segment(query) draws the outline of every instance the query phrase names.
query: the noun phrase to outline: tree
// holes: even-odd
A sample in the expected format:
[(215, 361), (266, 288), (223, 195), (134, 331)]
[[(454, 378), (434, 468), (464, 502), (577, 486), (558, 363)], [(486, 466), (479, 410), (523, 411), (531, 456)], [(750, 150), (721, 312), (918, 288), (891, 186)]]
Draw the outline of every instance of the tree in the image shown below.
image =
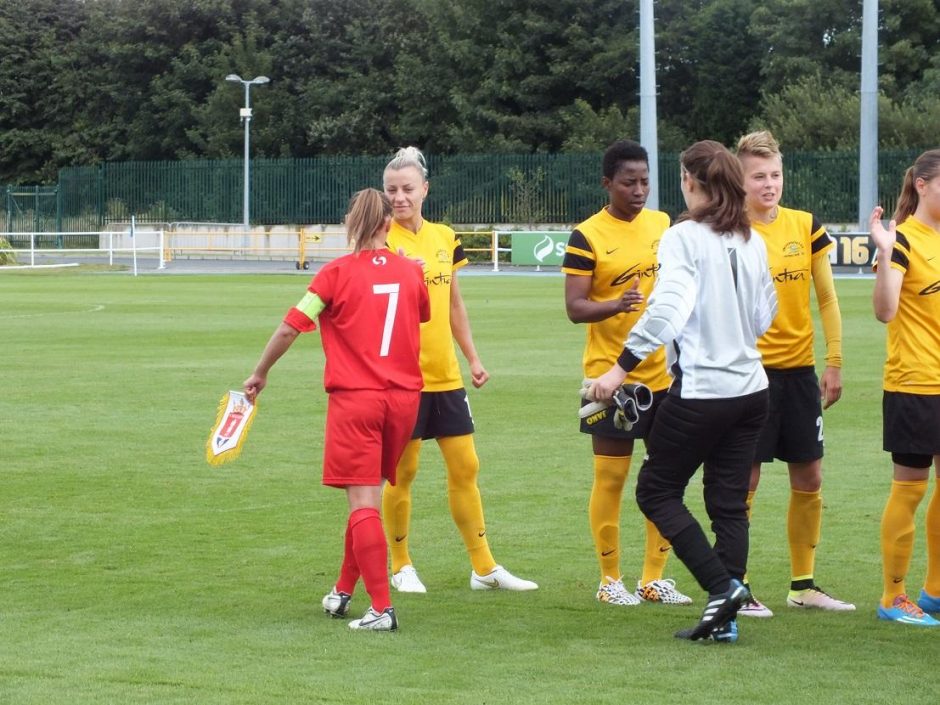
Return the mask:
[[(385, 154), (404, 144), (417, 144), (431, 153), (599, 151), (616, 138), (638, 136), (638, 0), (454, 0), (0, 0), (0, 182), (53, 181), (60, 167), (112, 161), (235, 157), (241, 153), (243, 133), (238, 117), (244, 91), (224, 81), (225, 74), (268, 75), (272, 83), (253, 91), (252, 154), (267, 157)], [(848, 121), (859, 81), (860, 2), (856, 0), (658, 0), (656, 7), (659, 137), (662, 150), (678, 150), (694, 139), (713, 138), (730, 144), (751, 124), (772, 124), (809, 149), (847, 144), (857, 138)], [(929, 138), (940, 84), (940, 0), (881, 0), (882, 145), (918, 144)]]
[(723, 0), (717, 3), (706, 0), (664, 0), (658, 5), (657, 30), (658, 83), (660, 92), (659, 117), (686, 135), (689, 141), (708, 138), (731, 144), (736, 139), (758, 107), (760, 98), (760, 67), (764, 49), (757, 44), (750, 32), (751, 16), (758, 4), (757, 0)]
[[(860, 112), (860, 100), (857, 92), (828, 81), (816, 74), (802, 79), (765, 100), (765, 117), (754, 119), (751, 129), (766, 128), (771, 130), (786, 150), (799, 151), (840, 150), (854, 150), (858, 148)], [(919, 95), (897, 103), (883, 95), (879, 97), (879, 146), (889, 149), (905, 149), (915, 147), (930, 147), (936, 143), (936, 115), (940, 113), (940, 95), (935, 93), (930, 95)]]
[(68, 68), (67, 52), (84, 23), (84, 12), (81, 6), (70, 3), (62, 4), (56, 0), (1, 0), (0, 5), (0, 81), (0, 183), (54, 180), (56, 170), (55, 151), (70, 127), (69, 114), (80, 107), (68, 90), (63, 92), (60, 78)]
[(578, 110), (577, 101), (594, 111), (625, 114), (636, 102), (636, 5), (612, 0), (586, 3), (575, 0), (540, 0), (523, 4), (509, 0), (466, 0), (460, 3), (419, 2), (419, 6), (428, 19), (428, 33), (424, 42), (411, 42), (400, 62), (395, 84), (400, 102), (417, 93), (421, 121), (411, 114), (401, 118), (402, 126), (451, 152), (558, 151), (567, 140), (565, 115)]

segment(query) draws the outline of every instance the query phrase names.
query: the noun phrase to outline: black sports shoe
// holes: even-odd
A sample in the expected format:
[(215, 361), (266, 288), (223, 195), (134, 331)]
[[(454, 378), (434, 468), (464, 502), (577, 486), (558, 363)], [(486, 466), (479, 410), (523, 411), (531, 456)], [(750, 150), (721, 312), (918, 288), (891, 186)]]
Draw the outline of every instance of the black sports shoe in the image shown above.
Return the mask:
[[(736, 620), (732, 619), (722, 626), (713, 629), (711, 633), (706, 637), (700, 640), (701, 642), (734, 643), (738, 642), (738, 629)], [(691, 639), (691, 634), (694, 627), (676, 632), (676, 638)]]
[(681, 630), (675, 634), (676, 638), (695, 640), (707, 638), (716, 632), (721, 632), (725, 626), (735, 618), (738, 608), (749, 598), (750, 592), (738, 580), (732, 579), (730, 587), (726, 592), (715, 595), (710, 595), (699, 623), (692, 628)]

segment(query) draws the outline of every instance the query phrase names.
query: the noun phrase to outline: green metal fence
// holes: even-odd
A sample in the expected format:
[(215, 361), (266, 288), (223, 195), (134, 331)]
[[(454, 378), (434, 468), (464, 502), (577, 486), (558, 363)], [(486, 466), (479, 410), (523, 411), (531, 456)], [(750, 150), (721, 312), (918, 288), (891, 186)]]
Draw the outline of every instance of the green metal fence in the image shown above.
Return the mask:
[[(600, 185), (600, 153), (586, 154), (476, 155), (430, 156), (429, 161), (431, 188), (424, 212), (429, 219), (459, 224), (573, 224), (587, 217), (607, 201)], [(134, 214), (140, 222), (161, 223), (188, 222), (241, 223), (243, 162), (240, 159), (167, 162), (127, 162), (61, 169), (55, 193), (56, 231), (98, 230), (112, 222), (126, 222)], [(340, 223), (351, 194), (362, 187), (381, 185), (381, 174), (387, 157), (326, 157), (309, 159), (256, 159), (251, 162), (251, 221), (260, 225), (326, 223)], [(858, 158), (855, 152), (785, 154), (786, 185), (784, 202), (792, 207), (811, 211), (824, 222), (856, 222), (858, 213)], [(883, 151), (879, 156), (879, 192), (886, 211), (893, 210), (903, 173), (920, 151)], [(675, 217), (682, 209), (677, 154), (660, 154), (660, 207)], [(10, 188), (18, 192), (34, 187), (9, 187), (6, 230), (34, 230), (35, 214), (10, 205)]]
[(57, 186), (8, 186), (3, 190), (4, 206), (4, 221), (2, 226), (6, 232), (57, 232), (62, 230), (59, 208), (59, 195)]

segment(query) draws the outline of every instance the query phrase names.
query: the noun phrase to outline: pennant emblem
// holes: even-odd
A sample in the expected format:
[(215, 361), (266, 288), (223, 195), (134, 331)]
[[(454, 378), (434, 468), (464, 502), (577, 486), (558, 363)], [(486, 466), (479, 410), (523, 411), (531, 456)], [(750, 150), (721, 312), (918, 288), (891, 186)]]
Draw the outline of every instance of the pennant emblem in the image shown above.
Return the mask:
[(237, 391), (228, 391), (221, 399), (218, 406), (217, 417), (206, 444), (206, 458), (210, 465), (218, 465), (233, 460), (239, 456), (254, 417), (257, 407), (248, 400), (244, 393)]

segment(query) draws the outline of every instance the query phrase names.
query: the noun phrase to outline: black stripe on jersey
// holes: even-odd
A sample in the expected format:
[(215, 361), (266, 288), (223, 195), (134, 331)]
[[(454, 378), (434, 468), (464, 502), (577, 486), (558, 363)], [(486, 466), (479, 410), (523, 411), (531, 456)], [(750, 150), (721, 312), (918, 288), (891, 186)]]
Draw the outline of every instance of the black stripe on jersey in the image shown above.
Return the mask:
[(909, 241), (906, 237), (903, 232), (898, 231), (896, 235), (896, 244), (902, 246), (908, 253), (911, 249)]
[(453, 259), (452, 264), (457, 264), (467, 259), (466, 254), (462, 246), (462, 244), (458, 243), (455, 248), (453, 254)]
[(902, 251), (895, 247), (892, 252), (891, 259), (892, 263), (898, 264), (906, 270), (909, 268), (909, 258)]
[(811, 252), (814, 254), (824, 249), (834, 242), (825, 230), (823, 230), (819, 237), (813, 240), (811, 244)]
[[(596, 264), (595, 259), (587, 256), (581, 255), (566, 251), (562, 266), (564, 268), (586, 271), (594, 271)], [(573, 248), (587, 252), (593, 252), (593, 249), (587, 239), (581, 231), (574, 229), (568, 241), (567, 247)]]
[(567, 246), (586, 251), (593, 252), (593, 249), (585, 235), (579, 229), (574, 229), (568, 239)]
[(906, 270), (909, 268), (910, 263), (908, 255), (910, 251), (910, 244), (904, 233), (897, 232), (895, 247), (893, 249), (891, 259), (892, 263), (898, 264)]
[(812, 215), (811, 234), (811, 252), (814, 254), (825, 248), (833, 242), (829, 235), (815, 215)]

